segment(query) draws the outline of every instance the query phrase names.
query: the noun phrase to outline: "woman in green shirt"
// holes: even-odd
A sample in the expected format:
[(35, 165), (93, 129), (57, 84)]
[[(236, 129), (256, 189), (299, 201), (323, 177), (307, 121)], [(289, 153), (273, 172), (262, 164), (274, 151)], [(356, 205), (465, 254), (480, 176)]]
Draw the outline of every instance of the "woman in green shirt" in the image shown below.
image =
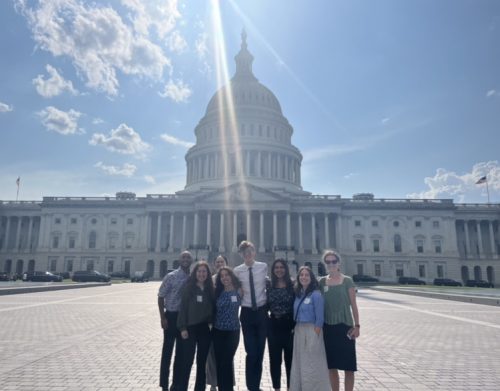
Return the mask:
[(181, 373), (179, 377), (180, 381), (176, 390), (181, 391), (187, 391), (191, 369), (196, 351), (196, 359), (197, 369), (195, 386), (194, 391), (204, 391), (206, 387), (206, 381), (205, 366), (211, 339), (209, 324), (212, 323), (212, 318), (214, 306), (214, 291), (212, 279), (210, 273), (209, 265), (203, 261), (199, 261), (193, 269), (182, 293), (182, 298), (177, 320), (177, 326), (181, 334)]
[(320, 288), (325, 300), (324, 341), (332, 391), (339, 391), (339, 375), (338, 370), (344, 370), (345, 376), (345, 391), (352, 391), (354, 387), (354, 373), (357, 369), (355, 345), (355, 340), (360, 334), (359, 315), (356, 300), (356, 291), (351, 277), (346, 276), (340, 272), (341, 256), (335, 251), (326, 249), (321, 260), (326, 264), (328, 275), (320, 279)]

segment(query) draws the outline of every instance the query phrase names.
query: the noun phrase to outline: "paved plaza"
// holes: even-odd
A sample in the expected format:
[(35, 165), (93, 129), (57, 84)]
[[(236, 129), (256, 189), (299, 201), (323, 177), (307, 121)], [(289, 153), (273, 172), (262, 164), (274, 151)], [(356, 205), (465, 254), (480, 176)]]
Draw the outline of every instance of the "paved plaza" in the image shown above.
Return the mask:
[[(102, 287), (6, 296), (0, 296), (0, 390), (158, 390), (158, 375), (162, 336), (156, 303), (157, 282), (142, 284), (119, 284)], [(361, 319), (361, 337), (358, 341), (358, 368), (356, 390), (500, 390), (500, 308), (489, 306), (448, 301), (361, 289), (358, 295)], [(235, 361), (237, 381), (236, 390), (244, 390), (244, 352), (242, 341)], [(266, 391), (271, 389), (267, 352), (262, 387)]]

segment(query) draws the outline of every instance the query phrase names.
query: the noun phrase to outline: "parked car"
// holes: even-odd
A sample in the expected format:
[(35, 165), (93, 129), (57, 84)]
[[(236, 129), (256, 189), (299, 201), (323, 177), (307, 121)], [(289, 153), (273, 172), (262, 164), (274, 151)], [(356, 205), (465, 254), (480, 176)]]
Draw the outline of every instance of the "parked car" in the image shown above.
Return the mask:
[(466, 282), (466, 286), (469, 287), (478, 287), (489, 288), (493, 288), (494, 286), (493, 284), (487, 281), (483, 280), (467, 280)]
[(0, 281), (10, 281), (10, 277), (8, 273), (4, 272), (0, 272)]
[(462, 286), (462, 283), (454, 280), (453, 279), (443, 278), (436, 278), (435, 280), (434, 278), (433, 284), (437, 286)]
[(111, 272), (110, 275), (111, 278), (121, 278), (126, 279), (130, 278), (130, 274), (128, 272), (122, 271), (118, 271), (114, 272)]
[(403, 276), (398, 279), (399, 284), (416, 285), (426, 285), (425, 281), (419, 279), (415, 277), (405, 277)]
[(23, 280), (27, 281), (38, 282), (62, 282), (63, 278), (60, 276), (47, 271), (35, 271), (31, 272), (28, 272), (23, 275)]
[(70, 272), (65, 271), (67, 272), (56, 272), (52, 274), (54, 274), (60, 276), (64, 279), (70, 279), (70, 277), (71, 279)]
[(99, 272), (95, 270), (91, 270), (93, 271), (75, 271), (73, 274), (72, 280), (76, 282), (109, 282), (111, 279), (111, 277), (105, 274)]
[(379, 279), (371, 276), (358, 274), (356, 274), (352, 276), (354, 282), (379, 282)]
[(148, 282), (149, 280), (149, 275), (147, 272), (143, 271), (136, 271), (132, 277), (131, 280), (131, 282)]

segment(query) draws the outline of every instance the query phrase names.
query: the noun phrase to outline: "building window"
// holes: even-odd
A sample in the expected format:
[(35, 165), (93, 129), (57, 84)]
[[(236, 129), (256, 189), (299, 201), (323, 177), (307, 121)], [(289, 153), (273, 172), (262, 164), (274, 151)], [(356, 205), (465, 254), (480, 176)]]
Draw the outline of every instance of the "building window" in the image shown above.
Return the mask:
[(364, 273), (364, 265), (362, 264), (357, 264), (357, 274), (359, 275), (363, 275)]
[(125, 237), (125, 248), (127, 249), (131, 249), (133, 245), (133, 243), (134, 237), (131, 235), (129, 235)]
[(378, 221), (376, 220), (374, 220), (371, 222), (372, 226), (373, 227), (378, 227)]
[(397, 268), (396, 269), (396, 276), (398, 277), (402, 277), (404, 276), (404, 272), (403, 268), (399, 267)]
[(423, 253), (424, 247), (424, 241), (420, 239), (416, 241), (417, 254), (418, 253)]
[(92, 218), (91, 220), (91, 224), (95, 225), (97, 223), (97, 219), (96, 218)]
[(380, 246), (379, 241), (378, 239), (374, 239), (373, 242), (373, 251), (375, 252), (379, 252), (380, 250)]
[(379, 264), (375, 264), (374, 267), (374, 273), (376, 277), (380, 277), (381, 275), (381, 265)]
[(112, 273), (114, 268), (114, 261), (112, 260), (108, 260), (107, 268), (107, 272), (110, 273)]
[(439, 221), (433, 221), (433, 228), (439, 228), (440, 224), (439, 225)]
[(70, 224), (77, 224), (77, 218), (71, 218), (70, 220)]
[(88, 247), (91, 249), (95, 249), (96, 247), (96, 242), (97, 236), (95, 231), (91, 231), (93, 232), (90, 232), (89, 237)]
[(66, 262), (66, 271), (68, 272), (72, 272), (73, 270), (73, 259), (68, 259)]
[(52, 240), (52, 248), (57, 249), (59, 246), (59, 236), (54, 236)]
[(50, 264), (50, 270), (51, 272), (55, 272), (57, 269), (57, 259), (51, 259)]
[(355, 222), (355, 227), (360, 227), (361, 225), (361, 221), (359, 220), (355, 220), (354, 224)]
[(442, 240), (434, 240), (433, 243), (434, 248), (435, 252), (436, 253), (440, 253), (442, 252), (441, 241)]
[(425, 278), (425, 265), (419, 265), (419, 277), (421, 278)]
[(399, 221), (394, 221), (393, 224), (394, 227), (399, 227)]
[(111, 249), (115, 249), (116, 247), (117, 237), (115, 236), (110, 236), (109, 239), (109, 248)]
[(75, 237), (71, 236), (69, 238), (68, 244), (68, 248), (73, 249), (75, 248), (76, 241)]
[(394, 235), (394, 251), (398, 253), (401, 252), (402, 252), (402, 246), (401, 237), (399, 234), (395, 234), (397, 235)]
[(437, 265), (437, 277), (439, 278), (443, 278), (444, 276), (444, 270), (443, 265)]
[(355, 244), (357, 253), (358, 252), (362, 252), (362, 240), (360, 239), (356, 239)]
[(117, 218), (111, 218), (110, 222), (112, 226), (113, 225), (116, 225), (117, 223)]
[(133, 219), (132, 218), (128, 218), (127, 221), (127, 225), (132, 225), (133, 223)]
[(55, 224), (61, 224), (61, 219), (59, 218), (55, 218)]
[(420, 228), (421, 228), (422, 224), (422, 222), (420, 221), (415, 221), (415, 227)]

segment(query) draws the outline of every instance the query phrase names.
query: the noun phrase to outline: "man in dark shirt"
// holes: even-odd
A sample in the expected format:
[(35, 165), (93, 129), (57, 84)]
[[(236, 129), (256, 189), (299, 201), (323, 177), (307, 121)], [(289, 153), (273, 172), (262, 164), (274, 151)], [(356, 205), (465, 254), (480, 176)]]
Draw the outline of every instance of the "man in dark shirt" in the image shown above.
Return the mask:
[(174, 345), (176, 346), (175, 353), (172, 384), (169, 391), (175, 391), (180, 373), (180, 354), (179, 345), (180, 333), (177, 327), (177, 318), (181, 300), (181, 296), (182, 290), (189, 276), (190, 268), (193, 259), (190, 251), (185, 251), (180, 255), (179, 268), (166, 275), (159, 289), (158, 296), (158, 304), (162, 328), (164, 333), (164, 339), (162, 353), (160, 373), (160, 385), (163, 391), (168, 391), (169, 377), (169, 371)]

